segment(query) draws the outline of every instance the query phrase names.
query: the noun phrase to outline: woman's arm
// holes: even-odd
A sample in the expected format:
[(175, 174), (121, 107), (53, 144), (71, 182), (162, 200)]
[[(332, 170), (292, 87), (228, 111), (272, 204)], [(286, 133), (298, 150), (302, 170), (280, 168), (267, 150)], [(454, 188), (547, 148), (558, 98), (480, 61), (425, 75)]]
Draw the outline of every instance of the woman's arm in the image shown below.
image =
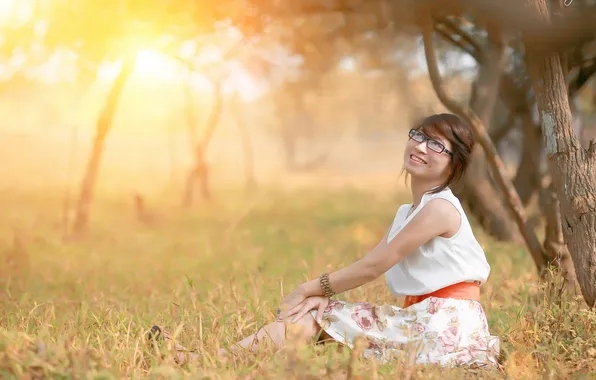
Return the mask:
[[(461, 221), (461, 216), (458, 210), (446, 199), (434, 199), (424, 206), (416, 216), (387, 244), (387, 233), (383, 239), (368, 255), (346, 267), (329, 274), (329, 281), (331, 289), (337, 294), (363, 285), (376, 279), (419, 247), (433, 238), (441, 235), (454, 234), (459, 228)], [(302, 284), (300, 291), (305, 297), (323, 295), (318, 278)]]

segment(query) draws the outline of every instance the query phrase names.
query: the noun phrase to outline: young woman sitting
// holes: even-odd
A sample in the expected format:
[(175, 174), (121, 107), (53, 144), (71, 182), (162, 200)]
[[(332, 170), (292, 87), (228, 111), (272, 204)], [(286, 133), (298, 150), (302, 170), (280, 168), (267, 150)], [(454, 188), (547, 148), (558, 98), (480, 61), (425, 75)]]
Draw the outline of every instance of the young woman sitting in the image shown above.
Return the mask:
[[(285, 298), (277, 311), (278, 319), (240, 342), (231, 351), (242, 349), (254, 350), (259, 342), (269, 339), (278, 347), (284, 344), (287, 324), (299, 324), (305, 341), (311, 341), (313, 337), (329, 338), (353, 348), (356, 337), (364, 337), (369, 343), (363, 355), (387, 359), (394, 355), (412, 357), (417, 364), (433, 363), (445, 366), (468, 365), (497, 365), (499, 350), (499, 338), (490, 335), (486, 317), (480, 302), (480, 286), (487, 281), (490, 271), (483, 249), (476, 239), (462, 206), (449, 187), (462, 177), (468, 165), (474, 142), (471, 128), (454, 114), (436, 114), (428, 117), (410, 131), (404, 153), (405, 171), (409, 174), (413, 203), (400, 205), (392, 224), (377, 246), (366, 256), (350, 265), (301, 284)], [(329, 298), (335, 294), (359, 287), (383, 275), (391, 293), (396, 296), (405, 296), (405, 302), (401, 307), (387, 304), (375, 305), (369, 302), (345, 302)], [(199, 357), (178, 345), (177, 359), (181, 362)], [(154, 325), (151, 336), (159, 333), (168, 340), (168, 333)]]

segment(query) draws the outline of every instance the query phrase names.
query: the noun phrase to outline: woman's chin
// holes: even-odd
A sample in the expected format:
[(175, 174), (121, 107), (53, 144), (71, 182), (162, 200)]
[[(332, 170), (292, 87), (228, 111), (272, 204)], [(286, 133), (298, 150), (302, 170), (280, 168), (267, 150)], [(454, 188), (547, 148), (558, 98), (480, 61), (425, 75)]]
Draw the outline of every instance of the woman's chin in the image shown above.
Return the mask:
[(413, 167), (411, 166), (406, 164), (405, 167), (405, 171), (410, 177), (418, 179), (424, 179), (428, 177), (428, 173), (426, 173), (418, 167)]
[(406, 164), (404, 167), (406, 173), (412, 176), (419, 176), (420, 174), (419, 170), (417, 170), (418, 168), (413, 167), (407, 163)]

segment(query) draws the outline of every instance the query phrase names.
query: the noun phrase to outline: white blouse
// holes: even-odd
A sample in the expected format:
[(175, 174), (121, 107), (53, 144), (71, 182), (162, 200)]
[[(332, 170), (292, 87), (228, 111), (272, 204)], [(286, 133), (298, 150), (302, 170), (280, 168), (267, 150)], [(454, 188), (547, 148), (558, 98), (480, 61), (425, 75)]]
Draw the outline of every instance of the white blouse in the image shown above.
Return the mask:
[(409, 295), (413, 296), (427, 294), (456, 283), (479, 281), (481, 285), (488, 279), (490, 268), (483, 250), (474, 235), (470, 224), (459, 200), (450, 189), (446, 189), (436, 194), (424, 193), (420, 203), (408, 217), (407, 213), (411, 210), (412, 204), (406, 204), (399, 207), (388, 235), (388, 243), (392, 240), (405, 225), (430, 201), (438, 198), (445, 199), (451, 202), (461, 214), (461, 223), (458, 231), (452, 237), (446, 238), (437, 236), (421, 246), (385, 273), (386, 282), (393, 295), (398, 296)]

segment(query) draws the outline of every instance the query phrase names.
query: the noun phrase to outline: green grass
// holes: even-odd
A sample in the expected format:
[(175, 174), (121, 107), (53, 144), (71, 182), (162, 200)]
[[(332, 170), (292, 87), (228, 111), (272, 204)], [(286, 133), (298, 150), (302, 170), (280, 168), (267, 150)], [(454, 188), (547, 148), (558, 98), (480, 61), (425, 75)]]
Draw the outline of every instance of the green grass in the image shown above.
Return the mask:
[[(19, 193), (12, 191), (0, 192), (0, 264), (0, 377), (101, 378), (171, 377), (208, 378), (307, 378), (312, 377), (345, 378), (350, 370), (355, 377), (422, 378), (588, 378), (596, 372), (596, 313), (587, 311), (579, 301), (562, 296), (555, 290), (560, 280), (556, 275), (544, 284), (538, 283), (531, 259), (520, 246), (494, 242), (476, 228), (477, 236), (484, 246), (493, 272), (481, 295), (492, 333), (502, 337), (502, 371), (408, 367), (403, 363), (383, 364), (350, 357), (350, 352), (333, 345), (300, 347), (292, 343), (279, 352), (265, 351), (224, 362), (215, 359), (215, 351), (249, 334), (273, 319), (273, 313), (281, 299), (300, 282), (348, 264), (367, 253), (383, 235), (400, 203), (409, 202), (408, 194), (380, 194), (358, 190), (303, 189), (291, 191), (270, 191), (250, 198), (234, 191), (221, 192), (212, 204), (199, 203), (189, 211), (176, 206), (177, 197), (155, 196), (147, 199), (154, 222), (149, 226), (136, 221), (129, 196), (98, 198), (94, 206), (90, 232), (84, 239), (64, 242), (61, 231), (61, 198), (53, 194)], [(145, 344), (145, 333), (155, 323), (173, 330), (180, 329), (179, 342), (203, 352), (203, 361), (179, 367), (161, 346), (161, 353)], [(382, 279), (339, 296), (343, 299), (395, 303)], [(12, 244), (15, 232), (24, 246), (17, 252)]]

